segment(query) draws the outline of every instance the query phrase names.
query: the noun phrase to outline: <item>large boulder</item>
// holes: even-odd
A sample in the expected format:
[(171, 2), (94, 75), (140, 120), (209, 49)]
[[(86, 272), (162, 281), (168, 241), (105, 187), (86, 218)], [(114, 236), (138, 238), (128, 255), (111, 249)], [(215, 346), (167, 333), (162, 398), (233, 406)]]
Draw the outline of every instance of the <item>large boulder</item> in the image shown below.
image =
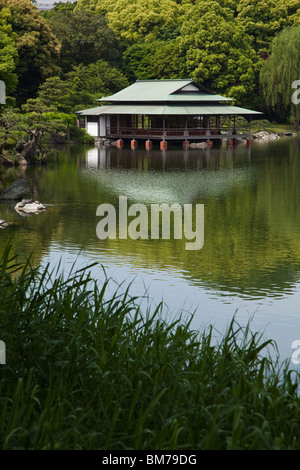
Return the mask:
[(0, 194), (0, 199), (3, 200), (21, 200), (30, 192), (30, 188), (28, 182), (24, 179), (18, 179), (7, 188), (4, 189)]

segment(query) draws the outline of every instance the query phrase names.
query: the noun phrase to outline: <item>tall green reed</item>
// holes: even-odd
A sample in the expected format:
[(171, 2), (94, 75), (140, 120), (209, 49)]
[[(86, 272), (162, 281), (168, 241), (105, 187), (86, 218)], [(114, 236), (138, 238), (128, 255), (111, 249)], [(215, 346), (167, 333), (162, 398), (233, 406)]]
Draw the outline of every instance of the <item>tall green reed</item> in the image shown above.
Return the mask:
[(117, 288), (109, 297), (107, 293), (110, 281), (103, 271), (103, 281), (99, 284), (92, 279), (89, 266), (81, 270), (72, 271), (66, 280), (58, 270), (30, 266), (30, 260), (19, 264), (7, 246), (0, 261), (0, 339), (6, 342), (8, 364), (0, 366), (0, 449), (136, 449), (165, 450), (230, 449), (299, 449), (300, 405), (297, 389), (297, 375), (292, 375), (286, 363), (281, 367), (265, 350), (273, 343), (252, 332), (249, 325), (243, 328), (233, 319), (224, 335), (217, 342), (212, 326), (200, 332), (192, 331), (188, 321), (179, 320), (167, 322), (163, 317), (163, 305), (158, 306), (155, 311), (141, 311), (138, 298), (130, 296), (130, 287), (124, 292)]

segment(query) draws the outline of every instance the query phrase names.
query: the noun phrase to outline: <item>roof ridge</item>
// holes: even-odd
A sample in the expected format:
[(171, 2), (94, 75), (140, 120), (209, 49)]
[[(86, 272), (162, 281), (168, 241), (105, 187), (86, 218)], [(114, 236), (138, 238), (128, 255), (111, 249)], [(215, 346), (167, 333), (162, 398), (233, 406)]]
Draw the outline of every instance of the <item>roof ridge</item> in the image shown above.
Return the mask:
[(140, 82), (149, 82), (160, 81), (158, 82), (167, 81), (174, 81), (172, 82), (179, 81), (194, 81), (194, 80), (190, 78), (188, 79), (137, 79), (135, 83)]

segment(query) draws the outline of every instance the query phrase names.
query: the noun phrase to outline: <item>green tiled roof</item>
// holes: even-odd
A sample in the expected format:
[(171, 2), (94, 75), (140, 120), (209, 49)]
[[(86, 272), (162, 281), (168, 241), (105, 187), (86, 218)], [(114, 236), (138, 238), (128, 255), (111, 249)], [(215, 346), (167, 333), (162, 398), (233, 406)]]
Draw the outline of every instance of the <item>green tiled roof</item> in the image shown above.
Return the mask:
[[(229, 98), (226, 98), (215, 94), (197, 84), (193, 80), (190, 79), (186, 80), (138, 80), (133, 84), (113, 95), (99, 99), (98, 101), (105, 102), (158, 102), (162, 101), (166, 102), (175, 101), (225, 101), (233, 101)], [(182, 90), (187, 86), (187, 91)]]
[(81, 111), (77, 113), (86, 116), (91, 115), (156, 115), (160, 116), (177, 115), (193, 116), (202, 115), (261, 115), (262, 113), (234, 106), (229, 103), (233, 100), (213, 93), (195, 82), (191, 79), (185, 80), (140, 80), (113, 95), (97, 100), (108, 104)]

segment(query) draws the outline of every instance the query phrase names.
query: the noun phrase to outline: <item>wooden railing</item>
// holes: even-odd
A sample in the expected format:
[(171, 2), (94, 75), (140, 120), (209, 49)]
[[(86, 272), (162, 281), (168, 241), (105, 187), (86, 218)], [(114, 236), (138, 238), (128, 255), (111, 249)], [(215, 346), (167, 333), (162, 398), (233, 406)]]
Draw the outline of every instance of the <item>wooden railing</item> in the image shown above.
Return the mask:
[(121, 128), (111, 127), (107, 129), (107, 136), (112, 137), (121, 138), (119, 137), (130, 138), (128, 137), (137, 138), (141, 137), (148, 138), (169, 138), (173, 139), (180, 138), (194, 139), (198, 138), (202, 139), (207, 138), (228, 138), (238, 136), (246, 136), (250, 135), (250, 130), (239, 128), (232, 129), (228, 128), (211, 128), (207, 129), (199, 128), (190, 128), (186, 129), (180, 128), (175, 129), (151, 128), (152, 129), (140, 128), (136, 129), (128, 127), (119, 127)]

